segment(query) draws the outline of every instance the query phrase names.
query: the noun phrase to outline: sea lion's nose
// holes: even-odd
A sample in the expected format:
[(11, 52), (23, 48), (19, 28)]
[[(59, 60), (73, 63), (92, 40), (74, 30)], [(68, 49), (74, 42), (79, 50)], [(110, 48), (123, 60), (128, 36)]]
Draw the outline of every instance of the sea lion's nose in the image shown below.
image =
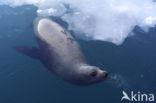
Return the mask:
[(103, 72), (102, 75), (103, 80), (104, 79), (108, 76), (108, 72)]

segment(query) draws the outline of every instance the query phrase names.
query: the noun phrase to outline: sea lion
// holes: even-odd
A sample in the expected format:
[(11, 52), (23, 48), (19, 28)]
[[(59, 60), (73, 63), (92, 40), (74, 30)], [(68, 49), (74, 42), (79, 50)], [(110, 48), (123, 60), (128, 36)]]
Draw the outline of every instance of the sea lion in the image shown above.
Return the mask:
[(17, 51), (21, 52), (33, 58), (39, 59), (48, 69), (54, 73), (59, 76), (63, 79), (73, 84), (82, 85), (89, 85), (94, 83), (99, 82), (103, 80), (107, 77), (108, 73), (107, 72), (100, 69), (98, 67), (89, 65), (85, 59), (85, 58), (82, 53), (78, 44), (76, 41), (69, 32), (68, 32), (60, 25), (49, 18), (44, 17), (42, 18), (38, 18), (36, 19), (34, 25), (35, 35), (38, 45), (39, 43), (39, 48), (35, 47), (29, 47), (25, 46), (19, 47), (14, 47)]

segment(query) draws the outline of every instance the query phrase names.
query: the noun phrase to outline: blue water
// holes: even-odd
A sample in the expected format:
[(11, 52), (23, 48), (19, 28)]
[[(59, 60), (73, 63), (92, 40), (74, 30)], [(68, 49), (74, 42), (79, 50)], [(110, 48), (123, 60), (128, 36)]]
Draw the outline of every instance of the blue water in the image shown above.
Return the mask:
[[(106, 81), (96, 84), (90, 86), (82, 87), (72, 85), (62, 80), (49, 71), (38, 61), (21, 54), (17, 52), (12, 49), (13, 46), (26, 45), (32, 45), (37, 46), (37, 44), (33, 34), (33, 20), (37, 17), (36, 10), (35, 6), (26, 6), (15, 8), (11, 8), (7, 6), (0, 6), (0, 103), (121, 103), (122, 90), (129, 91), (140, 91), (143, 93), (154, 93), (156, 96), (156, 32), (156, 28), (151, 28), (148, 33), (143, 32), (139, 27), (134, 28), (135, 36), (128, 37), (123, 45), (117, 46), (108, 42), (96, 41), (90, 41), (78, 40), (83, 52), (87, 59), (90, 64), (95, 65), (106, 70), (110, 73)], [(56, 19), (57, 22), (62, 22), (58, 20), (60, 19)], [(62, 23), (63, 26), (67, 26), (66, 24)]]

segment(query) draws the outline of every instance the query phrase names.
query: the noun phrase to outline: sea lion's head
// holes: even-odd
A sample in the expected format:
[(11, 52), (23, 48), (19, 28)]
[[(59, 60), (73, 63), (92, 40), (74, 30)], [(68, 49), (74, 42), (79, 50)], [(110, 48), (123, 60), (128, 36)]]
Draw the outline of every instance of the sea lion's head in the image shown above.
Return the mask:
[(92, 84), (105, 80), (108, 75), (108, 73), (107, 72), (102, 70), (99, 68), (95, 66), (85, 65), (80, 65), (78, 70), (80, 71), (78, 73), (77, 71), (76, 77), (77, 77), (75, 81), (76, 84), (81, 85), (88, 85)]

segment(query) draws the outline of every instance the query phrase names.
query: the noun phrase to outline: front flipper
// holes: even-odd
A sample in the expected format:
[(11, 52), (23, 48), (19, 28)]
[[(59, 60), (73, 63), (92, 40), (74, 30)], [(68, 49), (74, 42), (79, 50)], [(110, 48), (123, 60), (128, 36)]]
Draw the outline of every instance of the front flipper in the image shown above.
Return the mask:
[(30, 57), (36, 59), (40, 59), (41, 57), (40, 49), (36, 47), (30, 46), (17, 46), (12, 48), (16, 49), (15, 50)]

